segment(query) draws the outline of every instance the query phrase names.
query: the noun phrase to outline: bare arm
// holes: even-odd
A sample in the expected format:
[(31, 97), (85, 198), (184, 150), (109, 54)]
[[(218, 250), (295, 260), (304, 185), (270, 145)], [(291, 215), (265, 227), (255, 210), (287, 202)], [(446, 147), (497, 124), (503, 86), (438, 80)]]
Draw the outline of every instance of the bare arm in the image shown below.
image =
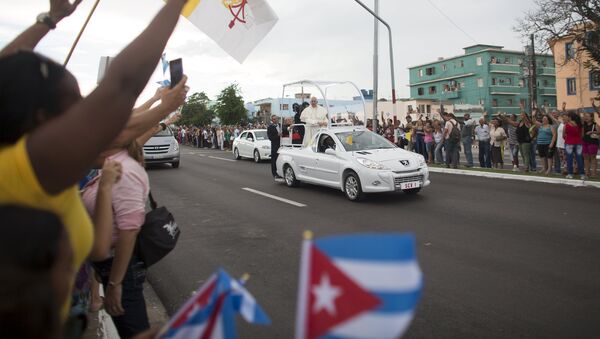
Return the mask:
[[(175, 26), (186, 0), (170, 0), (159, 12), (147, 28), (115, 58), (104, 79), (90, 95), (73, 106), (60, 116), (41, 126), (27, 138), (27, 150), (39, 182), (48, 194), (55, 194), (74, 184), (91, 165), (95, 159), (114, 139), (130, 117), (134, 103), (148, 81)], [(60, 152), (56, 150), (70, 150)]]
[(159, 88), (154, 95), (154, 96), (138, 107), (134, 108), (132, 113), (132, 117), (136, 115), (135, 114), (143, 112), (148, 110), (151, 108), (153, 104), (160, 100), (161, 96), (161, 90), (164, 88)]
[(553, 148), (555, 144), (556, 146), (557, 134), (557, 130), (551, 127), (552, 137), (550, 145), (550, 148)]
[[(141, 146), (142, 146), (154, 135), (160, 131), (163, 130), (161, 125), (156, 125), (145, 133), (136, 139), (137, 144)], [(167, 126), (171, 125), (178, 121), (181, 116), (181, 113), (177, 113), (163, 123)]]
[[(7, 45), (0, 52), (0, 57), (2, 57), (16, 52), (20, 50), (33, 50), (41, 40), (51, 29), (45, 24), (35, 23), (23, 32)], [(50, 8), (49, 15), (52, 21), (56, 24), (66, 17), (73, 13), (82, 0), (75, 0), (72, 4), (67, 0), (50, 0)]]
[(140, 230), (131, 230), (129, 231), (119, 230), (118, 235), (118, 239), (115, 246), (115, 255), (112, 264), (109, 280), (109, 284), (106, 291), (105, 306), (109, 315), (122, 315), (124, 312), (121, 302), (122, 296), (122, 283), (131, 260), (137, 236)]
[(95, 211), (93, 220), (94, 226), (94, 242), (90, 257), (90, 261), (101, 261), (107, 259), (109, 255), (111, 245), (113, 225), (112, 192), (113, 184), (119, 181), (122, 173), (122, 168), (120, 163), (112, 161), (106, 161), (103, 167), (100, 180), (99, 180), (95, 206)]

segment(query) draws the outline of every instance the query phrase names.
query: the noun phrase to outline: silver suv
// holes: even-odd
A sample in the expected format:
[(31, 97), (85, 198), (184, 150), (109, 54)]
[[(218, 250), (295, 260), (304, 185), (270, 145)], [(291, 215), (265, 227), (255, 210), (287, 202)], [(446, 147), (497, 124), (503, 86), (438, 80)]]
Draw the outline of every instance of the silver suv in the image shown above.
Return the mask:
[(180, 164), (180, 150), (179, 145), (170, 128), (169, 128), (156, 134), (147, 141), (143, 147), (145, 163), (149, 164), (162, 163), (170, 163), (173, 168), (178, 168)]

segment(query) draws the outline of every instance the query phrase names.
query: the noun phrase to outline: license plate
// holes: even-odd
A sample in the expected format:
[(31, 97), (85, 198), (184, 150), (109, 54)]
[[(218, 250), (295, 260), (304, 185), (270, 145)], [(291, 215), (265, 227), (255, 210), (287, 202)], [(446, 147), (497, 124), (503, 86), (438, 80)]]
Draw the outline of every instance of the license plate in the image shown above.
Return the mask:
[(400, 188), (403, 190), (410, 189), (418, 188), (420, 187), (420, 183), (419, 181), (416, 181), (412, 182), (405, 182), (400, 184)]

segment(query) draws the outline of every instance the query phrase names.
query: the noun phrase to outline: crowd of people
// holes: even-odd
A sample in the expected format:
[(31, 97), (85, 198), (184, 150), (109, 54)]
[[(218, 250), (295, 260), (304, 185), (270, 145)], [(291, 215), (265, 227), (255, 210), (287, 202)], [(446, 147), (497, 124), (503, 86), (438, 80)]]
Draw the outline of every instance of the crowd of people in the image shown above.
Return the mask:
[[(63, 19), (74, 12), (81, 1), (50, 0), (50, 12), (40, 14), (35, 22), (0, 51), (0, 187), (0, 217), (6, 227), (0, 241), (0, 338), (78, 338), (82, 336), (90, 308), (103, 306), (111, 316), (122, 338), (153, 338), (157, 331), (149, 329), (142, 287), (147, 269), (135, 250), (136, 238), (144, 222), (146, 201), (150, 190), (148, 177), (143, 166), (142, 145), (153, 135), (178, 119), (163, 120), (183, 104), (188, 90), (185, 77), (171, 88), (162, 88), (149, 100), (138, 108), (133, 107), (150, 78), (177, 23), (186, 0), (169, 0), (144, 30), (114, 58), (102, 81), (87, 97), (82, 97), (75, 77), (63, 66), (33, 51), (41, 39)], [(103, 283), (105, 300), (94, 298), (98, 281)]]
[[(592, 99), (593, 113), (567, 109), (565, 103), (560, 111), (556, 110), (548, 113), (537, 110), (531, 115), (526, 113), (522, 107), (520, 115), (499, 113), (492, 117), (485, 112), (479, 120), (472, 119), (468, 112), (459, 120), (454, 114), (443, 112), (440, 119), (425, 118), (420, 114), (415, 121), (408, 115), (405, 123), (382, 118), (383, 123), (378, 125), (377, 132), (400, 147), (423, 155), (429, 164), (445, 165), (447, 167), (458, 168), (460, 161), (460, 152), (464, 153), (464, 167), (474, 167), (473, 148), (477, 149), (480, 168), (504, 168), (505, 153), (508, 153), (513, 171), (537, 172), (549, 175), (554, 172), (572, 179), (576, 174), (582, 179), (598, 177), (596, 157), (598, 153), (599, 139), (600, 110)], [(372, 123), (369, 119), (366, 126), (372, 130)], [(538, 169), (538, 160), (542, 165)]]
[(222, 150), (231, 150), (234, 139), (240, 135), (243, 131), (251, 129), (265, 129), (268, 127), (263, 123), (257, 123), (255, 124), (240, 125), (190, 126), (183, 125), (175, 128), (174, 131), (175, 137), (179, 143), (199, 148), (208, 148)]

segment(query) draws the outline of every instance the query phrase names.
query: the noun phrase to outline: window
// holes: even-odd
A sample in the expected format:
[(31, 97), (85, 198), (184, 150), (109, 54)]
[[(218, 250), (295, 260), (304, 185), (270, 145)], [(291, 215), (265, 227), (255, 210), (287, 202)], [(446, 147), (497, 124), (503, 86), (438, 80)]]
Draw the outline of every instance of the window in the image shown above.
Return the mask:
[(574, 47), (572, 42), (570, 43), (566, 43), (565, 46), (565, 60), (569, 60), (574, 58), (575, 56), (575, 52)]
[(421, 87), (417, 89), (418, 95), (420, 96), (424, 95), (424, 89)]
[(520, 105), (524, 107), (526, 107), (526, 99), (520, 99)]
[(492, 107), (498, 107), (498, 100), (496, 99), (492, 99)]
[(426, 75), (430, 76), (435, 74), (435, 67), (430, 67), (426, 68)]
[(543, 87), (546, 88), (549, 86), (549, 83), (547, 79), (544, 79), (543, 82)]
[(497, 85), (497, 80), (496, 78), (492, 78), (491, 81), (491, 85), (493, 86)]
[(506, 84), (512, 86), (512, 79), (511, 78), (507, 78), (506, 80)]
[(508, 99), (507, 102), (508, 102), (508, 106), (511, 107), (513, 106), (513, 99)]
[(484, 99), (480, 99), (479, 101), (479, 105), (481, 105), (481, 106), (485, 105), (485, 100)]
[(478, 66), (481, 66), (482, 64), (482, 57), (477, 57), (476, 62)]
[(426, 105), (426, 113), (431, 113), (431, 105)]
[(568, 78), (567, 80), (566, 78), (567, 91), (567, 95), (575, 95), (577, 91), (576, 90), (576, 79), (574, 78)]
[(253, 141), (254, 140), (254, 136), (253, 133), (248, 133), (247, 138), (247, 140)]
[(419, 77), (423, 77), (423, 69), (419, 69), (418, 72)]
[(245, 139), (247, 135), (247, 132), (243, 132), (240, 137), (240, 139)]
[(442, 67), (442, 71), (446, 71), (447, 69), (447, 65), (446, 64), (442, 64), (441, 69)]
[(428, 92), (430, 94), (436, 94), (437, 92), (437, 87), (435, 86), (430, 86)]
[(596, 91), (600, 91), (600, 72), (592, 72), (594, 71), (590, 72), (590, 90)]
[(525, 86), (525, 82), (524, 79), (520, 79), (519, 82), (519, 87), (523, 87)]
[(505, 57), (504, 59), (504, 63), (506, 64), (510, 64), (510, 58), (509, 57)]
[(289, 104), (281, 104), (280, 106), (280, 110), (285, 110), (285, 111), (289, 110)]
[(484, 87), (484, 83), (482, 78), (478, 78), (480, 79), (477, 79), (477, 86), (480, 87)]
[(465, 61), (461, 60), (460, 59), (459, 64), (461, 68), (464, 67), (464, 62)]
[(549, 105), (548, 101), (546, 100), (544, 100), (543, 103), (543, 107), (548, 107)]

